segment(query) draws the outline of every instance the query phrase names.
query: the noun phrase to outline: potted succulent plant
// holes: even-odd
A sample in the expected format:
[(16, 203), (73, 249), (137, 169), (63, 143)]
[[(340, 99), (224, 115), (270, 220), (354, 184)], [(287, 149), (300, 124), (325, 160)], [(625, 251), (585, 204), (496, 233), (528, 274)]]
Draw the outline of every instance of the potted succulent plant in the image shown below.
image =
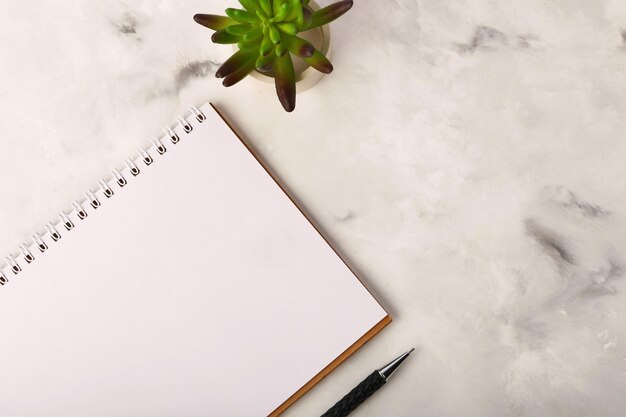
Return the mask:
[(236, 44), (238, 50), (220, 66), (216, 73), (216, 77), (223, 78), (223, 86), (232, 86), (254, 71), (273, 78), (279, 100), (285, 110), (289, 112), (294, 110), (296, 102), (296, 85), (297, 75), (293, 59), (301, 59), (305, 64), (327, 75), (334, 69), (320, 47), (307, 40), (305, 34), (325, 25), (341, 16), (353, 6), (353, 0), (342, 0), (321, 9), (310, 0), (238, 0), (244, 9), (227, 8), (225, 16), (206, 14), (196, 14), (193, 19), (198, 23), (215, 31), (211, 38), (214, 43), (223, 44)]

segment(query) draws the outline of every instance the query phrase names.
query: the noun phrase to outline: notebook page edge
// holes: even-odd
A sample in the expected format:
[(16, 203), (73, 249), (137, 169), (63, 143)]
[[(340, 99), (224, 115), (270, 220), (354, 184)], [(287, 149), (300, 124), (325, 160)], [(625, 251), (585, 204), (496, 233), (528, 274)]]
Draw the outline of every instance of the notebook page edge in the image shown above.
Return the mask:
[(291, 396), (272, 412), (268, 417), (278, 417), (283, 413), (298, 400), (311, 390), (320, 382), (340, 365), (356, 352), (379, 333), (388, 325), (393, 321), (392, 317), (388, 314), (352, 345), (342, 353)]
[(214, 103), (207, 102), (248, 151), (262, 167), (264, 171), (268, 174), (285, 195), (304, 217), (310, 225), (314, 228), (317, 233), (331, 249), (335, 254), (350, 271), (352, 274), (386, 314), (386, 316), (391, 317), (390, 312), (384, 307), (382, 303), (369, 289), (364, 283), (363, 279), (358, 275), (354, 269), (344, 258), (339, 252), (333, 243), (327, 239), (316, 224), (307, 213), (290, 194), (268, 167), (266, 163), (256, 154), (255, 150), (244, 141), (239, 133)]
[(344, 258), (335, 247), (324, 235), (315, 223), (306, 212), (290, 194), (268, 167), (266, 163), (258, 156), (254, 149), (245, 142), (239, 133), (214, 103), (210, 102), (208, 103), (226, 125), (281, 190), (307, 221), (358, 281), (366, 291), (378, 305), (384, 314), (380, 321), (364, 334), (343, 352), (316, 374), (299, 389), (267, 416), (270, 417), (278, 417), (347, 359), (381, 331), (394, 320), (392, 317), (377, 298), (366, 286), (360, 276), (356, 273), (354, 269)]

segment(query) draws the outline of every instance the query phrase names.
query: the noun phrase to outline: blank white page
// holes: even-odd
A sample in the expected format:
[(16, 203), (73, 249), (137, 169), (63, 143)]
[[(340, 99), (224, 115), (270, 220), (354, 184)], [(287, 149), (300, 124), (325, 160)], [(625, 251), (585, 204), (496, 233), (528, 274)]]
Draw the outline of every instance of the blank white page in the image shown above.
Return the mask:
[(77, 227), (67, 232), (61, 224), (55, 225), (62, 237), (57, 243), (45, 234), (49, 249), (42, 254), (33, 246), (29, 247), (36, 260), (27, 266), (22, 256), (15, 258), (24, 270), (15, 276), (6, 266), (3, 271), (10, 281), (0, 288), (0, 416), (77, 416), (206, 416), (255, 417), (268, 415), (388, 315), (384, 311), (208, 103), (200, 108), (208, 119), (201, 124), (192, 116), (187, 118), (194, 130), (188, 134), (177, 128), (181, 141), (175, 145), (165, 137), (160, 140), (168, 148), (164, 156), (149, 148), (154, 161), (149, 167), (137, 159), (140, 174), (134, 178), (127, 169), (122, 172), (128, 183), (124, 188), (109, 180), (115, 194), (108, 200), (99, 190), (96, 194), (102, 205), (96, 210), (82, 203), (89, 216), (81, 221), (74, 212), (69, 215)]

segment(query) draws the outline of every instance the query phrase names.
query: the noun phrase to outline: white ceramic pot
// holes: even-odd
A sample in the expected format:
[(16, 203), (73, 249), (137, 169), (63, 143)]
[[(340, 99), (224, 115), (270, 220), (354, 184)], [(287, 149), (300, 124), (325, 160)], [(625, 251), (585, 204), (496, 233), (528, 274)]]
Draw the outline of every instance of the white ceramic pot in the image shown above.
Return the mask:
[[(294, 67), (296, 78), (296, 92), (300, 93), (307, 90), (315, 85), (325, 74), (309, 66), (302, 58), (291, 55)], [(317, 49), (330, 60), (331, 48), (331, 34), (329, 24), (297, 34), (298, 36), (309, 41)], [(248, 76), (264, 83), (274, 85), (274, 78), (270, 76), (261, 73), (254, 69)], [(319, 10), (320, 6), (313, 1), (309, 1), (309, 7), (313, 10)]]

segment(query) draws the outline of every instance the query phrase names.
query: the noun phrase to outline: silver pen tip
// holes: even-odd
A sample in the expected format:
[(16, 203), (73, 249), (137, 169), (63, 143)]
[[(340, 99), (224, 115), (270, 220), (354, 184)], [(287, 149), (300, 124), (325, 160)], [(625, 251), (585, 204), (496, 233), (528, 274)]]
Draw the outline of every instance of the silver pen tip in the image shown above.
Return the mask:
[(410, 350), (404, 353), (392, 361), (388, 364), (378, 370), (378, 373), (387, 381), (391, 376), (404, 361), (416, 348), (411, 348)]

